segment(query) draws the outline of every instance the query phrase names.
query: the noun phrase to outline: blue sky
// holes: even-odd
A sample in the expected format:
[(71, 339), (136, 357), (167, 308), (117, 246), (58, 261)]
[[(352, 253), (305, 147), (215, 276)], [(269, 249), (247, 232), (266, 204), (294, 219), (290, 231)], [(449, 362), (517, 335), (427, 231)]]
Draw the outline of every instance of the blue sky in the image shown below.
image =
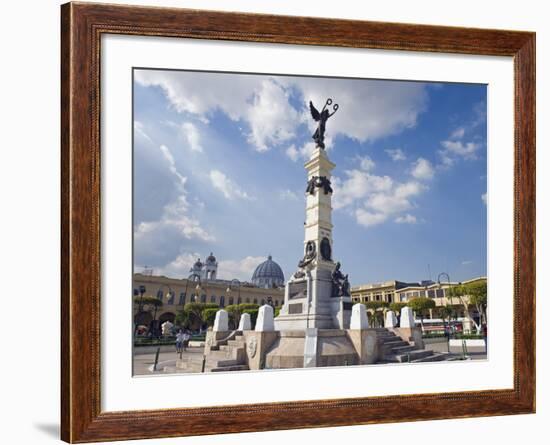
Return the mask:
[(146, 265), (159, 274), (184, 278), (195, 259), (214, 252), (219, 262), (219, 277), (249, 280), (255, 267), (270, 253), (289, 278), (302, 256), (306, 173), (303, 165), (314, 145), (311, 136), (315, 127), (306, 104), (311, 100), (320, 108), (329, 96), (341, 107), (327, 124), (326, 143), (329, 156), (336, 166), (333, 172), (333, 223), (334, 255), (353, 284), (394, 279), (417, 282), (447, 271), (454, 282), (486, 274), (486, 85), (341, 79), (150, 70), (134, 70), (134, 264), (137, 272)]

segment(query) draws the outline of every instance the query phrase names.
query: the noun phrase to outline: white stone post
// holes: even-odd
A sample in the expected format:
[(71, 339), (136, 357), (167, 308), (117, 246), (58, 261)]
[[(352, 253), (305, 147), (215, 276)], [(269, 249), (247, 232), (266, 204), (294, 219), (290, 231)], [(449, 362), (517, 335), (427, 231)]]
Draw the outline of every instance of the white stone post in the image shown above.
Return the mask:
[(225, 310), (221, 309), (216, 312), (216, 314), (213, 329), (214, 332), (227, 331), (228, 331), (228, 314)]
[(238, 331), (252, 330), (251, 329), (251, 321), (250, 314), (248, 313), (243, 313), (240, 318), (239, 324), (238, 327)]
[(390, 310), (386, 312), (385, 323), (385, 328), (393, 328), (397, 326), (397, 318), (394, 312)]
[(259, 332), (274, 331), (274, 315), (273, 308), (269, 305), (265, 305), (261, 306), (259, 310), (255, 328), (255, 332)]
[(369, 329), (369, 324), (365, 305), (360, 303), (356, 303), (358, 304), (353, 305), (352, 309), (350, 325), (350, 329)]
[(414, 314), (412, 308), (406, 306), (401, 309), (400, 326), (402, 328), (414, 328), (415, 326), (415, 321)]

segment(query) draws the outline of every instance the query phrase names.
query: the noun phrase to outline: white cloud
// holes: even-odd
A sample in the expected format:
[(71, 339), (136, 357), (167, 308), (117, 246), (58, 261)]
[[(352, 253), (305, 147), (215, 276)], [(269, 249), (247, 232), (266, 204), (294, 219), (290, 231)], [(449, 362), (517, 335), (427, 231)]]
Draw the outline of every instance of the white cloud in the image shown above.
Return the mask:
[(204, 241), (213, 241), (214, 237), (204, 229), (198, 220), (189, 216), (189, 205), (185, 186), (187, 179), (178, 170), (176, 166), (175, 160), (169, 148), (165, 145), (161, 145), (159, 148), (162, 155), (168, 165), (169, 170), (177, 180), (175, 187), (179, 194), (174, 200), (169, 202), (164, 206), (159, 219), (151, 221), (143, 221), (134, 228), (134, 236), (136, 241), (142, 241), (145, 245), (148, 240), (155, 240), (162, 236), (174, 233), (187, 239), (198, 239)]
[(136, 135), (141, 137), (149, 142), (153, 142), (150, 136), (145, 131), (143, 123), (139, 121), (134, 121), (134, 131)]
[(425, 180), (433, 178), (434, 174), (434, 169), (430, 161), (426, 159), (420, 157), (413, 165), (411, 173), (414, 178), (418, 179)]
[(450, 136), (451, 139), (461, 139), (464, 137), (465, 133), (465, 128), (463, 127), (459, 127), (453, 131)]
[[(315, 124), (309, 115), (307, 104), (311, 99), (320, 110), (329, 95), (342, 106), (327, 125), (327, 138), (342, 134), (362, 142), (375, 140), (415, 126), (419, 114), (425, 110), (428, 97), (425, 85), (420, 83), (404, 82), (287, 77), (226, 74), (147, 70), (136, 70), (135, 79), (140, 85), (160, 87), (174, 109), (181, 113), (188, 113), (206, 123), (215, 111), (222, 111), (232, 120), (247, 123), (241, 130), (257, 151), (265, 151), (293, 140), (299, 126), (306, 123), (313, 132)], [(297, 108), (290, 104), (290, 95), (296, 95), (303, 104)], [(288, 156), (296, 156), (287, 150)]]
[(332, 204), (335, 209), (348, 209), (355, 218), (358, 224), (368, 227), (380, 224), (393, 217), (395, 222), (408, 223), (417, 222), (415, 217), (411, 215), (400, 215), (415, 206), (412, 199), (427, 190), (426, 186), (416, 181), (401, 183), (397, 182), (388, 176), (380, 176), (361, 170), (355, 169), (345, 171), (346, 178), (342, 179), (337, 177), (333, 178), (333, 187), (334, 191)]
[(230, 179), (222, 172), (218, 170), (211, 170), (209, 174), (210, 179), (213, 187), (215, 188), (223, 194), (225, 198), (230, 200), (237, 199), (242, 199), (251, 200), (255, 199), (250, 196), (238, 186), (235, 182)]
[(397, 148), (395, 149), (386, 149), (385, 151), (390, 157), (393, 161), (402, 161), (406, 159), (406, 155), (402, 149)]
[(200, 134), (197, 128), (193, 123), (189, 122), (183, 122), (181, 126), (182, 132), (188, 143), (192, 151), (202, 152), (203, 150), (200, 139)]
[(279, 198), (283, 200), (286, 200), (295, 201), (299, 200), (299, 195), (295, 192), (291, 190), (287, 189), (279, 191)]
[(346, 178), (342, 180), (335, 176), (332, 181), (334, 190), (332, 204), (335, 209), (342, 208), (352, 204), (356, 201), (363, 199), (375, 192), (386, 191), (391, 189), (393, 185), (393, 180), (388, 176), (377, 176), (361, 170), (356, 169), (345, 171)]
[(260, 89), (256, 91), (250, 104), (247, 109), (246, 117), (251, 128), (248, 138), (249, 143), (255, 146), (257, 151), (266, 151), (272, 147), (294, 138), (298, 122), (298, 114), (294, 108), (289, 104), (289, 95), (282, 86), (270, 79), (266, 79), (261, 82)]
[(483, 193), (481, 196), (481, 198), (484, 204), (487, 205), (487, 193)]
[(375, 162), (368, 156), (359, 157), (357, 159), (357, 160), (362, 171), (369, 171), (373, 170), (375, 166)]
[[(286, 149), (285, 153), (291, 160), (295, 162), (301, 159), (304, 160), (308, 160), (311, 156), (315, 148), (315, 142), (306, 142), (302, 147), (297, 147), (293, 144)], [(329, 143), (330, 138), (325, 138), (326, 143)]]
[(464, 159), (477, 159), (476, 153), (481, 146), (482, 145), (477, 143), (471, 142), (467, 142), (446, 140), (441, 142), (441, 144), (444, 148), (447, 155), (451, 154), (455, 155)]
[(362, 142), (375, 140), (389, 135), (398, 133), (405, 129), (414, 127), (417, 122), (418, 115), (425, 110), (428, 98), (425, 85), (411, 82), (373, 81), (359, 79), (295, 78), (281, 78), (281, 83), (298, 90), (303, 98), (304, 105), (303, 115), (312, 130), (315, 126), (309, 114), (307, 103), (311, 100), (320, 111), (328, 96), (341, 106), (336, 114), (327, 123), (327, 135), (334, 137), (339, 133)]
[(248, 256), (239, 260), (223, 260), (219, 261), (218, 270), (218, 277), (222, 279), (232, 279), (236, 278), (242, 281), (250, 281), (254, 271), (258, 265), (266, 260), (266, 257)]
[(405, 214), (407, 215), (397, 217), (395, 220), (396, 223), (403, 224), (416, 224), (417, 222), (417, 218), (413, 215), (409, 214)]
[(380, 224), (386, 221), (388, 217), (388, 215), (384, 213), (374, 213), (366, 210), (362, 208), (358, 208), (355, 213), (357, 223), (366, 227), (368, 227)]

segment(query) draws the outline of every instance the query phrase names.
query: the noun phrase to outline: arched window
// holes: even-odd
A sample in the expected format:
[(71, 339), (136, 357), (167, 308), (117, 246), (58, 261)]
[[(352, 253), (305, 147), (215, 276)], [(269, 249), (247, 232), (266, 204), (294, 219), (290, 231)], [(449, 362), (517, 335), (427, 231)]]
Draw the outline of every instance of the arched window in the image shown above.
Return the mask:
[(205, 295), (207, 294), (202, 294), (200, 298), (200, 302), (202, 303), (206, 303), (207, 296)]
[(232, 297), (228, 297), (228, 305), (233, 305), (234, 303), (234, 298)]
[(225, 299), (223, 295), (221, 296), (220, 297), (220, 301), (219, 306), (223, 308), (224, 306), (225, 308)]
[(216, 303), (216, 299), (215, 295), (211, 295), (210, 300), (211, 303)]
[(161, 300), (163, 299), (164, 294), (162, 290), (163, 289), (159, 289), (157, 292), (157, 298)]
[(179, 305), (185, 305), (186, 297), (186, 296), (185, 292), (181, 292), (179, 298)]
[(167, 295), (167, 303), (168, 305), (172, 305), (174, 304), (175, 296), (175, 292), (173, 291), (169, 291)]

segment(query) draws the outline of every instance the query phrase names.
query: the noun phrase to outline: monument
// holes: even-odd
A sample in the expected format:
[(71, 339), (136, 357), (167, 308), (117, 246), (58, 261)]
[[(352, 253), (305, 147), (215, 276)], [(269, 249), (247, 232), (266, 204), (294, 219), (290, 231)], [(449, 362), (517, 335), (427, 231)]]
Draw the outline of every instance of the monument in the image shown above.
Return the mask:
[(274, 318), (274, 308), (268, 304), (260, 306), (253, 330), (249, 314), (243, 314), (237, 330), (229, 331), (227, 311), (220, 309), (217, 313), (213, 328), (207, 332), (203, 360), (195, 363), (192, 359), (179, 359), (177, 368), (214, 372), (253, 369), (304, 368), (412, 361), (430, 361), (445, 360), (448, 355), (424, 350), (421, 328), (416, 327), (413, 311), (407, 306), (401, 310), (401, 326), (397, 328), (397, 318), (391, 310), (387, 314), (384, 328), (370, 328), (366, 306), (361, 304), (352, 305), (348, 275), (342, 272), (340, 262), (333, 259), (331, 173), (335, 166), (330, 160), (325, 149), (324, 136), (328, 119), (339, 109), (336, 103), (331, 110), (332, 100), (328, 99), (320, 113), (310, 101), (311, 115), (318, 125), (313, 137), (316, 144), (310, 159), (304, 164), (307, 172), (306, 197), (306, 213), (303, 255), (296, 271), (286, 283), (284, 302), (278, 317)]
[(309, 104), (312, 117), (319, 124), (312, 137), (316, 144), (310, 159), (304, 164), (307, 172), (306, 199), (306, 214), (303, 258), (298, 262), (298, 269), (286, 283), (284, 304), (279, 315), (275, 320), (275, 329), (280, 330), (304, 330), (309, 328), (332, 329), (344, 329), (349, 328), (352, 304), (348, 276), (343, 274), (340, 263), (333, 260), (332, 215), (332, 201), (331, 173), (335, 166), (330, 160), (325, 149), (324, 137), (327, 121), (338, 109), (338, 104), (334, 104), (331, 113), (329, 109), (333, 100), (329, 98), (320, 113), (310, 100)]

